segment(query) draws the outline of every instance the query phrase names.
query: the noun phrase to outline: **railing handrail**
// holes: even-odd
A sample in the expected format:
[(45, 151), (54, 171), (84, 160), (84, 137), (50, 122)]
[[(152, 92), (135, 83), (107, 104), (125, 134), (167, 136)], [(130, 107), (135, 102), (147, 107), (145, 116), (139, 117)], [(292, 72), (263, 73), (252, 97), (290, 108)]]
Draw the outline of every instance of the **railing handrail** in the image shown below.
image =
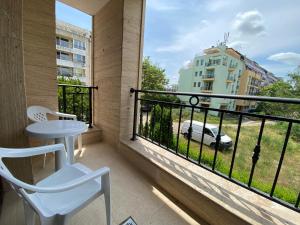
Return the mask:
[[(235, 110), (231, 110), (220, 108), (214, 108), (198, 105), (203, 98), (238, 99), (254, 101), (259, 101), (292, 104), (300, 104), (300, 98), (287, 98), (260, 96), (237, 95), (217, 94), (211, 94), (187, 92), (176, 92), (148, 90), (143, 90), (131, 88), (130, 92), (134, 94), (134, 115), (132, 135), (132, 140), (136, 140), (137, 136), (153, 143), (190, 162), (208, 170), (234, 183), (266, 198), (285, 206), (297, 212), (300, 212), (300, 192), (295, 191), (295, 202), (276, 197), (275, 192), (277, 185), (285, 154), (291, 134), (293, 124), (300, 124), (300, 120), (272, 115), (257, 114), (248, 112), (243, 112)], [(261, 147), (265, 125), (267, 120), (271, 120), (279, 122), (288, 122), (288, 127), (284, 139), (284, 143), (281, 149), (280, 157), (270, 191), (258, 189), (252, 182), (255, 175), (255, 171), (256, 165), (260, 157)], [(249, 155), (251, 167), (250, 166), (248, 181), (244, 180), (235, 179), (232, 174), (234, 170), (234, 165), (239, 142), (240, 132), (242, 125), (243, 118), (246, 118), (247, 116), (259, 119), (259, 133), (256, 140), (252, 156)], [(218, 171), (217, 164), (218, 152), (220, 151), (222, 126), (224, 117), (227, 113), (239, 117), (234, 145), (232, 141), (230, 142), (233, 147), (232, 159), (228, 171), (223, 169)], [(204, 144), (204, 136), (208, 113), (210, 111), (218, 112), (219, 119), (218, 132), (215, 138), (213, 145), (211, 146), (214, 150), (213, 160), (210, 160), (210, 166), (206, 163), (202, 161), (202, 149)], [(199, 156), (192, 157), (189, 153), (193, 127), (194, 114), (198, 112), (204, 112), (202, 135), (200, 143)], [(157, 100), (139, 96), (139, 93), (163, 94), (175, 96), (178, 95), (191, 97), (187, 102), (176, 102), (164, 100)], [(184, 151), (179, 152), (179, 139), (182, 132), (181, 128), (183, 111), (185, 108), (189, 108), (189, 124), (187, 129), (184, 134), (187, 139), (186, 146), (180, 148)], [(173, 134), (172, 121), (172, 109), (179, 109), (179, 115), (178, 130), (176, 136)], [(138, 103), (141, 107), (144, 102), (150, 103), (150, 109), (145, 111), (140, 110), (138, 123)], [(160, 110), (158, 115), (151, 108), (158, 105)], [(168, 124), (168, 128), (162, 132), (162, 122)], [(176, 145), (170, 146), (170, 139), (175, 138)], [(163, 118), (168, 114), (169, 119)], [(146, 120), (143, 118), (146, 114)], [(167, 133), (168, 137), (163, 135)], [(158, 127), (155, 123), (159, 123)]]
[(63, 84), (58, 84), (58, 86), (74, 87), (87, 88), (99, 89), (98, 88), (98, 86), (94, 86), (84, 85), (77, 85)]
[(131, 92), (149, 93), (156, 94), (176, 95), (187, 96), (207, 97), (218, 98), (235, 99), (246, 100), (259, 101), (274, 102), (281, 103), (296, 104), (300, 104), (300, 99), (296, 98), (288, 98), (274, 97), (260, 96), (240, 95), (217, 94), (200, 93), (188, 92), (171, 92), (165, 91), (147, 90), (143, 90), (131, 88)]

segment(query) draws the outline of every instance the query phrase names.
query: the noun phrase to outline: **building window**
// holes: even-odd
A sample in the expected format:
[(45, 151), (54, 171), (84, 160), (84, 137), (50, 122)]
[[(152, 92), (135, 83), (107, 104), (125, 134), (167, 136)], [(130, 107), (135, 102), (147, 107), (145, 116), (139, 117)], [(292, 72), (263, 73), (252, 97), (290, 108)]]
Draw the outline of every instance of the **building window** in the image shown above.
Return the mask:
[(199, 76), (203, 75), (202, 74), (202, 71), (199, 71)]
[(69, 67), (65, 67), (59, 66), (57, 69), (57, 75), (60, 76), (65, 76), (69, 77), (73, 76), (73, 68)]
[(56, 37), (56, 44), (61, 46), (63, 47), (72, 48), (72, 43), (67, 39), (59, 37)]
[(194, 82), (194, 87), (196, 87), (197, 83), (198, 82)]
[(65, 60), (72, 61), (72, 59), (71, 54), (65, 52), (57, 51), (57, 59)]
[(201, 61), (201, 67), (204, 63), (204, 60), (202, 58)]
[(198, 87), (201, 87), (201, 82), (198, 82)]
[(199, 72), (195, 72), (195, 77), (197, 77), (198, 73)]
[(85, 42), (78, 40), (74, 39), (74, 48), (79, 48), (77, 49), (85, 50), (86, 49), (85, 46)]
[(196, 66), (199, 66), (199, 60), (196, 60)]
[(76, 62), (85, 63), (85, 56), (77, 54), (74, 54), (74, 61)]
[(74, 68), (74, 76), (80, 77), (84, 77), (85, 75), (85, 70), (80, 68)]

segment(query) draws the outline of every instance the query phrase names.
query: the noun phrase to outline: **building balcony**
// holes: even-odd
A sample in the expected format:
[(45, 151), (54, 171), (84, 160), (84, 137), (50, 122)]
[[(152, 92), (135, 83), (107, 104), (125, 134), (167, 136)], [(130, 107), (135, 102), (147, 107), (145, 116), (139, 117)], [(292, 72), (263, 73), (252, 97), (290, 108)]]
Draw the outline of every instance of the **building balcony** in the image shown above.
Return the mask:
[(231, 83), (234, 82), (234, 76), (228, 76), (226, 80), (227, 83)]
[(238, 64), (236, 63), (233, 63), (229, 64), (228, 70), (231, 71), (233, 71), (237, 68)]
[(213, 74), (205, 74), (207, 75), (203, 75), (202, 78), (203, 81), (214, 81), (215, 77), (215, 75)]
[(82, 62), (74, 61), (70, 58), (71, 59), (61, 59), (57, 58), (56, 61), (58, 66), (63, 66), (75, 68), (80, 68), (84, 69), (86, 66), (85, 62)]

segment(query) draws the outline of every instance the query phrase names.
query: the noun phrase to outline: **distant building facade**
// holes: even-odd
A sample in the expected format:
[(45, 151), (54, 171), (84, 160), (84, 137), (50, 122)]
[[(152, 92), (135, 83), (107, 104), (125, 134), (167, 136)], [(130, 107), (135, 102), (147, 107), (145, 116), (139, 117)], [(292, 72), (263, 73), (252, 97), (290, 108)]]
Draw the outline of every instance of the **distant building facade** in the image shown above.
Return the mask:
[[(217, 46), (209, 48), (205, 50), (203, 55), (197, 55), (190, 64), (183, 68), (179, 72), (180, 75), (178, 85), (178, 91), (183, 92), (190, 92), (239, 95), (256, 95), (261, 87), (276, 82), (278, 79), (274, 75), (263, 68), (255, 62), (251, 60), (232, 48), (228, 48), (225, 44), (222, 43)], [(199, 101), (201, 106), (222, 109), (236, 110), (240, 111), (255, 107), (253, 102), (237, 100), (210, 98), (203, 98)], [(182, 95), (181, 100), (186, 102), (188, 101), (187, 97), (183, 96)]]
[(60, 21), (56, 21), (56, 34), (57, 66), (57, 75), (59, 76), (70, 77), (78, 79), (82, 82), (86, 84), (91, 84), (91, 60), (91, 32), (71, 24)]

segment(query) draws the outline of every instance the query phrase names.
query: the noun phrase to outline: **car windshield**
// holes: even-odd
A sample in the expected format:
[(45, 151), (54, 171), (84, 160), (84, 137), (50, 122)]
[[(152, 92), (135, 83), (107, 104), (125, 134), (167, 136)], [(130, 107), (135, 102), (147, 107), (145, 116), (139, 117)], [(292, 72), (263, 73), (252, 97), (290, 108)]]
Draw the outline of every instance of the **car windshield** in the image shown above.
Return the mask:
[[(219, 131), (219, 129), (217, 128), (211, 128), (211, 130), (216, 137)], [(224, 136), (225, 134), (222, 130), (220, 134), (222, 136)]]

